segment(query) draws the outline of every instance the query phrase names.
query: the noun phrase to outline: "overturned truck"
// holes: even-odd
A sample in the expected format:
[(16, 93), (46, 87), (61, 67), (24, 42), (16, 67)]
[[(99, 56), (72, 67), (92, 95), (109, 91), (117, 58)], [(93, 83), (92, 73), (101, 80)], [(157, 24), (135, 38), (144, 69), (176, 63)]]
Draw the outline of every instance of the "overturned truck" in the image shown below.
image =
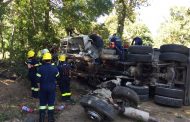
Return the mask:
[(111, 49), (107, 48), (101, 49), (97, 49), (94, 44), (94, 40), (90, 39), (87, 35), (80, 35), (82, 36), (63, 38), (65, 39), (61, 40), (60, 46), (63, 53), (67, 53), (70, 62), (74, 68), (72, 72), (75, 77), (80, 78), (91, 86), (96, 87), (103, 82), (106, 82), (112, 79), (116, 79), (118, 82), (113, 85), (120, 86), (124, 86), (129, 88), (135, 91), (138, 95), (141, 101), (145, 101), (152, 97), (154, 98), (155, 103), (175, 107), (180, 107), (183, 105), (190, 105), (190, 77), (190, 73), (189, 52), (189, 48), (182, 45), (170, 44), (163, 45), (158, 49), (154, 49), (150, 46), (142, 46), (132, 45), (127, 49), (122, 49), (122, 53), (123, 59), (117, 54), (116, 49)]

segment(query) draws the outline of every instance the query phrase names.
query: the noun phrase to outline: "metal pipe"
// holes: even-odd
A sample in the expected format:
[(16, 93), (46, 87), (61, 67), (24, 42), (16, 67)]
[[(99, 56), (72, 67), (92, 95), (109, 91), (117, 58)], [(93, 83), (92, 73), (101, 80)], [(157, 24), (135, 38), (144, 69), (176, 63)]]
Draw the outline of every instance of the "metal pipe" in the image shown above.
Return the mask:
[(141, 110), (130, 107), (125, 107), (125, 109), (123, 113), (123, 115), (125, 115), (127, 117), (135, 119), (141, 121), (148, 122), (152, 121), (150, 122), (157, 122), (157, 120), (155, 118), (151, 117), (150, 117), (149, 113)]

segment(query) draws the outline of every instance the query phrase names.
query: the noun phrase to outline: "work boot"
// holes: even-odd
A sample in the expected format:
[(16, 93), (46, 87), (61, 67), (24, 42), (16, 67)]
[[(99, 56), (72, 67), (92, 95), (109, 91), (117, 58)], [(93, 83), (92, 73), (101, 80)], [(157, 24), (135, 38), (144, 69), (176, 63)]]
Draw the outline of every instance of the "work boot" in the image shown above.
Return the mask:
[(49, 110), (48, 113), (48, 122), (55, 122), (54, 115), (54, 111), (53, 110)]
[(45, 111), (40, 111), (39, 114), (40, 112), (39, 118), (39, 122), (45, 122)]

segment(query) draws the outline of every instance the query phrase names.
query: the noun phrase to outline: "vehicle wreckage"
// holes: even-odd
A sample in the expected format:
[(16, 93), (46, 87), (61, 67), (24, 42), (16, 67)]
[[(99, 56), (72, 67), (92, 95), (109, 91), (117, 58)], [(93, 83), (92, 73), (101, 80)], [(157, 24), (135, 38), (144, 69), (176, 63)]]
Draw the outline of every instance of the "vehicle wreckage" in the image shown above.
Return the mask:
[[(155, 103), (175, 107), (180, 107), (184, 105), (190, 105), (190, 77), (190, 73), (189, 52), (189, 48), (182, 45), (173, 44), (169, 44), (163, 45), (158, 49), (153, 48), (150, 46), (144, 46), (132, 45), (127, 49), (123, 49), (123, 54), (124, 60), (120, 60), (120, 56), (116, 54), (116, 49), (104, 48), (100, 50), (95, 47), (94, 42), (95, 40), (90, 39), (88, 35), (82, 35), (75, 37), (71, 37), (65, 38), (61, 41), (60, 46), (62, 53), (66, 53), (69, 57), (69, 61), (75, 69), (71, 73), (78, 78), (82, 78), (84, 80), (90, 85), (94, 87), (98, 88), (98, 86), (105, 83), (112, 84), (111, 86), (115, 88), (119, 87), (123, 87), (128, 88), (135, 91), (140, 99), (140, 101), (147, 101), (150, 97), (154, 98)], [(84, 98), (85, 99), (98, 99), (95, 95), (91, 95)], [(90, 110), (85, 110), (88, 114), (98, 116)], [(97, 63), (94, 59), (100, 59), (102, 63)], [(105, 87), (109, 88), (110, 84)], [(117, 95), (124, 98), (125, 96)], [(111, 96), (115, 93), (111, 92)], [(126, 97), (126, 99), (130, 99), (130, 97)], [(85, 106), (82, 101), (82, 106)], [(118, 91), (116, 90), (116, 95), (119, 91)], [(107, 82), (111, 80), (113, 82)], [(99, 120), (102, 117), (98, 117)]]

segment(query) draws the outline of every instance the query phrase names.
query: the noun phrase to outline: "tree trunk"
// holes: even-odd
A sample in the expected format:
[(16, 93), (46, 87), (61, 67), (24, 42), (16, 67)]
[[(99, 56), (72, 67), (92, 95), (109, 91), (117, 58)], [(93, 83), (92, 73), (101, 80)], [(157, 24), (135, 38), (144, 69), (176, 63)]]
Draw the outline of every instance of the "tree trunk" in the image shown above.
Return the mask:
[(10, 41), (9, 51), (10, 53), (10, 57), (11, 59), (14, 53), (14, 35), (15, 29), (15, 25), (13, 25), (11, 36)]
[(35, 19), (34, 8), (33, 4), (33, 0), (28, 1), (30, 2), (30, 11), (28, 17), (28, 23), (29, 23), (27, 28), (28, 34), (27, 45), (33, 44), (33, 38), (35, 34), (36, 29), (35, 31), (36, 28)]
[(124, 0), (120, 0), (119, 3), (120, 4), (122, 5), (119, 7), (122, 7), (118, 9), (120, 9), (120, 12), (118, 12), (118, 22), (117, 33), (118, 33), (120, 37), (122, 37), (124, 28), (124, 24), (126, 16), (126, 8), (125, 1)]
[(3, 35), (3, 31), (2, 33), (3, 29), (3, 24), (1, 20), (0, 23), (0, 30), (1, 44), (1, 50), (3, 60), (4, 58), (4, 46)]
[(50, 24), (49, 17), (50, 5), (50, 1), (48, 0), (47, 1), (45, 13), (45, 21), (44, 26), (45, 36), (46, 42), (48, 38), (49, 40), (49, 35), (50, 37), (49, 32), (49, 22)]

